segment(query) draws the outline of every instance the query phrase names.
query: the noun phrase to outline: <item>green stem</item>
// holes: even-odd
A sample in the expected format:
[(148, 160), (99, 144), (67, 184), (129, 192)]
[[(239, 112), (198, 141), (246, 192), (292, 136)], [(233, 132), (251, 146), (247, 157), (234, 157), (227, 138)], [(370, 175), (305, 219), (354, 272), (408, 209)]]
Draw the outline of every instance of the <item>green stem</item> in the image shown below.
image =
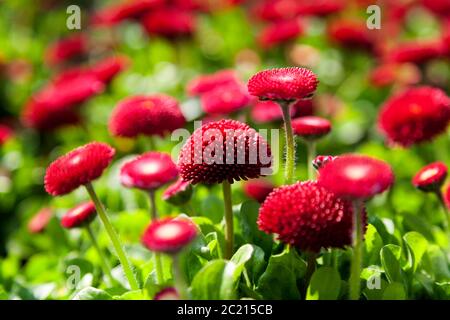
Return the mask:
[(281, 108), (283, 115), (285, 130), (286, 151), (285, 174), (285, 183), (289, 184), (293, 182), (295, 167), (295, 145), (292, 127), (291, 121), (290, 108), (290, 103), (285, 101), (281, 102), (280, 100), (279, 104)]
[(123, 249), (120, 241), (118, 236), (111, 223), (106, 213), (105, 209), (103, 205), (97, 196), (93, 187), (91, 183), (86, 183), (85, 187), (95, 205), (97, 213), (104, 226), (113, 245), (119, 260), (123, 268), (126, 277), (129, 283), (132, 290), (138, 290), (139, 286), (135, 277), (132, 270), (131, 265)]
[(149, 190), (150, 208), (150, 212), (151, 220), (153, 221), (158, 219), (157, 206), (156, 207), (155, 191), (151, 190), (150, 192)]
[[(157, 283), (161, 285), (162, 285), (164, 281), (163, 277), (163, 273), (161, 257), (160, 254), (155, 252), (154, 255), (155, 270), (156, 274)], [(150, 189), (149, 193), (150, 205), (150, 209), (151, 221), (155, 221), (158, 219), (157, 206), (156, 207), (155, 191)]]
[(310, 141), (306, 141), (307, 151), (307, 161), (308, 175), (308, 179), (311, 180), (315, 180), (316, 176), (316, 172), (313, 165), (313, 161), (316, 155), (316, 142), (311, 140)]
[(173, 255), (173, 273), (174, 285), (179, 295), (181, 300), (186, 300), (190, 299), (188, 289), (184, 275), (182, 271), (180, 262), (178, 254), (174, 254), (176, 255)]
[(234, 232), (233, 227), (234, 229), (233, 216), (232, 208), (231, 191), (231, 184), (226, 180), (222, 182), (223, 190), (224, 203), (225, 213), (225, 259), (230, 259), (232, 256), (234, 244), (233, 245), (234, 239)]
[(96, 239), (91, 226), (90, 225), (86, 225), (85, 229), (86, 229), (88, 235), (93, 245), (99, 256), (101, 265), (103, 271), (107, 277), (111, 284), (114, 284), (114, 279), (112, 276), (111, 272), (111, 268), (107, 260)]
[(305, 275), (305, 289), (307, 290), (311, 278), (316, 268), (316, 263), (317, 253), (312, 252), (308, 252), (306, 253), (307, 257), (307, 267)]
[(440, 189), (435, 192), (435, 193), (438, 198), (438, 199), (443, 210), (445, 216), (444, 219), (444, 228), (448, 235), (449, 234), (450, 236), (450, 213), (445, 202), (443, 195), (441, 190)]
[(355, 200), (352, 202), (353, 206), (353, 237), (354, 246), (351, 267), (351, 271), (349, 283), (350, 287), (349, 300), (359, 300), (360, 296), (361, 283), (360, 278), (362, 259), (363, 232), (362, 213), (362, 202), (359, 200)]

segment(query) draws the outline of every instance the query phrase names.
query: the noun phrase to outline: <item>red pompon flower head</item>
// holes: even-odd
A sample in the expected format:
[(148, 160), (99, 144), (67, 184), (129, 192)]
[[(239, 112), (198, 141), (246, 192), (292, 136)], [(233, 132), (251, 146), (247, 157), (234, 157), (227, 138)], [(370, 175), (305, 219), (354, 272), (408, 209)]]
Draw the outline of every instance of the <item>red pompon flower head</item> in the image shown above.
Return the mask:
[(246, 181), (244, 184), (243, 189), (246, 196), (259, 202), (262, 203), (266, 198), (273, 190), (275, 187), (271, 182), (264, 180), (260, 179), (258, 180), (254, 180)]
[(177, 205), (182, 205), (188, 202), (191, 198), (193, 191), (192, 185), (188, 182), (184, 181), (181, 177), (178, 180), (167, 188), (162, 195), (162, 199), (172, 204)]
[(251, 99), (247, 92), (246, 88), (240, 85), (231, 84), (233, 85), (225, 85), (212, 90), (205, 93), (201, 96), (201, 105), (205, 113), (215, 115), (224, 115), (232, 113), (237, 111), (243, 108), (249, 104)]
[(265, 139), (254, 130), (247, 125), (238, 121), (227, 119), (208, 123), (197, 129), (193, 133), (181, 150), (178, 162), (181, 177), (192, 184), (201, 183), (211, 184), (220, 183), (227, 180), (231, 183), (235, 180), (244, 180), (256, 178), (262, 175), (267, 175), (271, 173), (271, 165), (272, 159), (270, 147)]
[(60, 157), (50, 164), (46, 172), (44, 180), (45, 188), (48, 193), (55, 196), (63, 195), (69, 193), (77, 188), (90, 182), (100, 177), (105, 169), (111, 162), (115, 154), (115, 150), (107, 144), (98, 142), (92, 142), (80, 147), (79, 147)]
[(52, 65), (58, 64), (64, 62), (73, 58), (81, 56), (87, 53), (88, 48), (88, 40), (86, 36), (80, 33), (78, 33), (65, 38), (60, 40), (54, 43), (47, 49), (45, 54), (45, 58), (48, 63)]
[(259, 43), (263, 48), (268, 49), (285, 42), (295, 39), (300, 36), (303, 32), (303, 27), (298, 19), (293, 19), (293, 20), (277, 22), (270, 25), (263, 30), (258, 39)]
[(270, 193), (260, 208), (257, 222), (259, 229), (267, 233), (277, 234), (278, 238), (283, 242), (309, 252), (319, 252), (321, 248), (342, 248), (352, 243), (352, 219), (353, 211), (351, 202), (340, 198), (313, 180), (280, 187)]
[(96, 210), (94, 203), (90, 201), (82, 203), (69, 210), (61, 219), (61, 224), (63, 227), (68, 229), (75, 228), (87, 225), (95, 218)]
[(329, 25), (328, 32), (328, 36), (331, 41), (343, 46), (351, 48), (355, 48), (371, 49), (373, 45), (373, 40), (370, 33), (370, 30), (367, 28), (365, 20), (336, 20)]
[(169, 154), (158, 152), (147, 152), (128, 162), (123, 165), (120, 172), (120, 180), (123, 185), (130, 188), (138, 188), (144, 190), (155, 190), (167, 183), (174, 180), (178, 175), (178, 170), (175, 164), (172, 160)]
[(160, 252), (170, 254), (176, 254), (194, 240), (198, 233), (197, 228), (194, 223), (187, 219), (181, 218), (164, 218), (166, 219), (157, 220), (152, 222), (145, 231), (142, 237), (142, 242), (150, 251)]
[(222, 86), (229, 85), (238, 85), (239, 83), (237, 76), (233, 70), (222, 70), (215, 73), (206, 75), (201, 75), (193, 79), (188, 83), (186, 91), (191, 96), (198, 96)]
[(281, 68), (262, 71), (252, 76), (248, 82), (248, 90), (251, 95), (257, 96), (261, 100), (293, 101), (299, 99), (310, 98), (318, 86), (318, 81), (316, 75), (308, 69), (296, 67), (290, 67), (288, 68)]
[(317, 170), (318, 170), (323, 167), (323, 166), (329, 162), (333, 161), (337, 158), (336, 156), (324, 155), (318, 155), (313, 161), (313, 167)]
[(324, 165), (319, 171), (319, 176), (318, 180), (319, 184), (334, 193), (340, 197), (352, 200), (367, 200), (391, 187), (394, 181), (394, 175), (390, 166), (383, 161), (369, 157), (360, 155), (350, 155), (341, 155)]
[(144, 28), (149, 35), (157, 35), (169, 38), (187, 37), (194, 33), (196, 24), (195, 17), (191, 11), (187, 10), (181, 10), (180, 8), (166, 7), (151, 11), (143, 17), (141, 21)]
[(4, 144), (14, 136), (14, 133), (12, 129), (8, 126), (1, 124), (0, 125), (0, 146), (2, 146)]
[(154, 296), (154, 300), (180, 300), (180, 297), (176, 289), (172, 287), (168, 287), (160, 291)]
[(29, 232), (34, 234), (43, 232), (50, 221), (52, 217), (53, 214), (51, 209), (47, 207), (45, 207), (36, 213), (28, 223), (27, 227)]
[(387, 136), (389, 142), (398, 144), (404, 147), (430, 140), (445, 131), (450, 121), (450, 99), (441, 89), (423, 86), (421, 87), (412, 88), (395, 95), (386, 101), (380, 112), (378, 120), (378, 125), (383, 134)]
[(307, 116), (305, 117), (300, 117), (292, 120), (292, 127), (295, 134), (301, 137), (306, 140), (314, 140), (319, 139), (328, 134), (331, 130), (331, 123), (326, 119), (320, 117), (312, 116)]
[(109, 131), (113, 136), (117, 136), (133, 138), (139, 135), (157, 135), (162, 136), (184, 126), (186, 121), (179, 108), (177, 100), (169, 96), (161, 94), (147, 96), (134, 96), (120, 101), (112, 113), (109, 123)]
[(428, 192), (434, 192), (439, 191), (443, 184), (447, 176), (448, 169), (446, 165), (442, 162), (435, 162), (425, 166), (414, 176), (412, 180), (412, 184), (417, 188), (423, 191)]

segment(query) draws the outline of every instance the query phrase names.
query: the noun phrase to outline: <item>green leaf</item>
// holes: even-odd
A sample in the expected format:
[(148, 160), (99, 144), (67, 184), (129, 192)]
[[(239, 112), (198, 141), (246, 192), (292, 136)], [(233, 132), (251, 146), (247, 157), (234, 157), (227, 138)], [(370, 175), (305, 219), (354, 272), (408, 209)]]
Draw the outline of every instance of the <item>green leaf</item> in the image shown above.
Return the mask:
[(380, 253), (381, 261), (387, 277), (390, 283), (397, 282), (402, 282), (402, 273), (400, 265), (399, 260), (398, 252), (401, 252), (401, 248), (395, 245), (387, 245), (382, 248)]
[(304, 276), (306, 269), (306, 264), (298, 255), (295, 250), (288, 247), (281, 253), (276, 255), (272, 255), (269, 260), (268, 265), (265, 271), (259, 279), (256, 291), (267, 299), (300, 299), (300, 292), (297, 286), (297, 281)]
[(411, 214), (404, 214), (403, 225), (404, 223), (405, 228), (411, 230), (416, 231), (423, 235), (428, 241), (434, 241), (433, 231), (431, 226), (426, 219), (423, 218), (419, 216)]
[(113, 299), (116, 300), (147, 300), (150, 298), (145, 294), (144, 290), (136, 290), (134, 291), (130, 291), (123, 294), (119, 296), (114, 296)]
[(234, 299), (236, 296), (236, 290), (238, 281), (241, 274), (234, 262), (228, 262), (225, 260), (214, 260), (207, 263), (195, 276), (191, 284), (191, 290), (193, 299), (203, 300), (218, 299), (225, 299), (223, 300)]
[(384, 291), (382, 297), (383, 300), (405, 300), (406, 298), (406, 293), (404, 288), (402, 284), (397, 282), (393, 282), (388, 285)]
[(364, 256), (366, 262), (367, 260), (367, 264), (377, 264), (379, 260), (379, 253), (383, 245), (383, 241), (377, 230), (373, 225), (369, 224), (367, 227), (367, 230), (365, 236), (365, 242), (364, 240), (366, 253)]
[(420, 233), (412, 231), (414, 232), (409, 232), (405, 234), (403, 238), (406, 244), (408, 250), (408, 254), (409, 266), (414, 273), (421, 261), (422, 257), (426, 251), (428, 242)]
[(238, 270), (242, 265), (247, 271), (249, 276), (252, 283), (255, 283), (265, 265), (264, 254), (263, 250), (257, 246), (249, 244), (246, 244), (238, 249), (231, 259), (232, 262), (236, 263)]
[(256, 222), (258, 217), (260, 204), (255, 201), (246, 201), (242, 203), (240, 209), (236, 214), (239, 223), (239, 227), (241, 231), (241, 235), (245, 243), (252, 243), (262, 248), (266, 254), (270, 253), (272, 247), (273, 241), (271, 236), (259, 230)]
[(427, 251), (424, 258), (426, 266), (426, 269), (431, 276), (437, 281), (448, 281), (450, 278), (450, 272), (447, 260), (442, 250), (436, 245), (431, 245), (427, 247)]
[(112, 296), (105, 291), (96, 288), (90, 287), (86, 287), (81, 290), (73, 296), (72, 300), (111, 300)]
[(311, 278), (309, 286), (308, 285), (306, 300), (334, 300), (338, 298), (341, 286), (341, 279), (339, 273), (336, 269), (329, 267), (323, 267), (316, 270), (313, 274)]
[(204, 199), (201, 204), (201, 211), (204, 216), (208, 218), (214, 223), (218, 223), (222, 220), (224, 212), (224, 210), (223, 201), (218, 197), (214, 195), (210, 195)]

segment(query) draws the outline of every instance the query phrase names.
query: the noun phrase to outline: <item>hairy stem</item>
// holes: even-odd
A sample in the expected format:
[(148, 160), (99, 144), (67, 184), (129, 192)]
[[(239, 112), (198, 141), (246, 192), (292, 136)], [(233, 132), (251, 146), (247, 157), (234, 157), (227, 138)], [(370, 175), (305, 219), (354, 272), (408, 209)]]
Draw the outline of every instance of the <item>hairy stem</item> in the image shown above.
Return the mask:
[(186, 300), (190, 299), (188, 289), (184, 275), (182, 271), (179, 257), (176, 253), (173, 257), (173, 273), (174, 285), (179, 295), (181, 300)]
[(93, 187), (91, 183), (86, 183), (85, 187), (95, 205), (98, 214), (102, 222), (113, 245), (119, 260), (123, 268), (126, 277), (132, 290), (138, 290), (139, 286), (135, 277), (132, 270), (131, 265), (122, 247), (122, 245), (116, 232), (111, 223), (103, 205), (97, 196)]
[[(163, 272), (161, 258), (160, 254), (155, 252), (154, 255), (155, 271), (156, 275), (157, 283), (161, 285), (164, 281), (163, 276)], [(151, 221), (156, 221), (158, 218), (157, 208), (156, 203), (155, 196), (155, 192), (156, 191), (153, 190), (149, 191), (150, 207), (150, 211)]]
[(290, 108), (290, 103), (286, 102), (279, 102), (283, 115), (285, 131), (286, 150), (285, 173), (285, 183), (289, 184), (293, 182), (295, 167), (295, 144), (292, 127), (291, 121)]
[(234, 229), (233, 216), (232, 208), (231, 191), (231, 184), (226, 180), (222, 182), (223, 190), (224, 203), (225, 213), (224, 215), (225, 219), (225, 259), (229, 259), (232, 257), (234, 244), (234, 232), (233, 227)]
[(349, 297), (350, 300), (359, 300), (360, 296), (361, 283), (360, 278), (362, 259), (363, 232), (362, 213), (362, 202), (359, 200), (355, 200), (352, 202), (353, 206), (353, 254), (351, 264), (351, 271), (349, 283), (350, 288)]

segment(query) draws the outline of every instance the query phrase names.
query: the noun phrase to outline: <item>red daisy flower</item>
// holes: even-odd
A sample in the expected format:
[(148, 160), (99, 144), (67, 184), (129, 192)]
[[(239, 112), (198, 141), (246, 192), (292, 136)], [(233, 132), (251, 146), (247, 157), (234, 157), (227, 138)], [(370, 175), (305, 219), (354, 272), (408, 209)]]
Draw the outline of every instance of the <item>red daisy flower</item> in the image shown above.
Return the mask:
[(100, 10), (94, 14), (91, 20), (92, 24), (96, 25), (105, 26), (109, 26), (114, 25), (123, 21), (127, 19), (135, 19), (140, 17), (149, 11), (158, 7), (164, 4), (165, 0), (130, 0), (104, 8)]
[(89, 201), (78, 205), (70, 210), (63, 216), (61, 220), (61, 224), (63, 227), (68, 229), (75, 228), (88, 224), (95, 218), (96, 210), (95, 206), (93, 202)]
[(81, 123), (81, 118), (78, 113), (74, 110), (68, 109), (66, 108), (56, 109), (48, 107), (46, 104), (37, 102), (32, 99), (25, 106), (21, 116), (21, 120), (23, 124), (27, 127), (35, 129), (41, 131), (51, 131), (58, 128), (69, 125), (73, 125)]
[(337, 195), (337, 196), (349, 199), (368, 199), (388, 189), (394, 183), (394, 175), (390, 166), (385, 162), (370, 157), (359, 155), (342, 155), (322, 167), (319, 172), (319, 176), (318, 180), (319, 184)]
[(215, 115), (219, 114), (224, 115), (235, 112), (243, 108), (249, 104), (251, 99), (246, 90), (246, 88), (240, 85), (233, 84), (231, 85), (227, 85), (221, 86), (213, 90), (209, 91), (205, 93), (201, 96), (201, 104), (203, 109), (205, 113)]
[(169, 287), (160, 291), (154, 296), (154, 300), (179, 300), (180, 298), (179, 294), (178, 293), (175, 288), (171, 287)]
[(263, 48), (268, 49), (285, 42), (295, 39), (300, 36), (303, 32), (303, 27), (298, 19), (293, 19), (295, 20), (283, 21), (274, 23), (265, 28), (260, 35), (258, 39), (259, 43)]
[(45, 58), (48, 63), (53, 65), (58, 64), (71, 59), (77, 57), (81, 56), (87, 53), (88, 48), (88, 39), (84, 34), (78, 33), (65, 38), (60, 40), (54, 43), (47, 49), (45, 54)]
[(412, 180), (412, 184), (417, 188), (423, 191), (428, 192), (440, 190), (447, 176), (447, 172), (448, 170), (446, 165), (442, 162), (435, 162), (430, 164), (429, 164), (424, 167), (414, 176)]
[(268, 195), (272, 192), (275, 187), (271, 182), (264, 180), (251, 180), (245, 182), (243, 188), (244, 192), (246, 196), (257, 201), (261, 203), (265, 200)]
[(372, 48), (373, 44), (373, 40), (371, 36), (370, 32), (366, 25), (365, 21), (353, 20), (336, 20), (329, 25), (328, 32), (328, 36), (330, 39), (332, 41), (346, 47), (359, 47), (363, 48), (368, 49)]
[(445, 49), (441, 41), (433, 41), (423, 42), (413, 41), (411, 42), (403, 43), (392, 49), (388, 54), (386, 58), (388, 62), (389, 61), (399, 63), (409, 62), (416, 63), (422, 63), (432, 59), (438, 58), (444, 55)]
[(147, 152), (124, 164), (121, 169), (120, 176), (121, 183), (126, 187), (143, 189), (144, 190), (154, 190), (175, 179), (178, 175), (178, 170), (175, 164), (172, 160), (169, 154), (158, 152)]
[(143, 17), (141, 21), (144, 28), (149, 35), (157, 35), (169, 38), (173, 38), (189, 36), (195, 32), (195, 16), (191, 11), (185, 10), (181, 10), (180, 8), (170, 7), (166, 8), (161, 8), (150, 12)]
[(184, 126), (186, 120), (180, 110), (177, 101), (173, 98), (166, 95), (158, 94), (150, 96), (136, 96), (127, 98), (119, 102), (117, 106), (113, 111), (109, 123), (109, 130), (112, 135), (116, 136), (131, 137), (135, 137), (139, 135), (158, 135), (162, 136)]
[(319, 185), (314, 181), (306, 181), (276, 188), (266, 199), (260, 208), (257, 222), (259, 229), (267, 233), (274, 233), (282, 241), (306, 251), (313, 252), (319, 252), (321, 248), (342, 248), (352, 243), (352, 205), (350, 201), (339, 198), (331, 192)]
[(316, 170), (318, 170), (323, 167), (323, 166), (329, 162), (333, 161), (338, 157), (334, 156), (324, 155), (318, 155), (313, 161), (313, 165)]
[(238, 85), (239, 83), (238, 79), (234, 71), (230, 70), (222, 70), (215, 73), (206, 75), (201, 75), (193, 79), (188, 83), (187, 88), (187, 93), (191, 96), (197, 96), (213, 90), (219, 87), (227, 85)]
[(98, 142), (92, 142), (80, 147), (79, 147), (60, 157), (50, 164), (47, 169), (44, 181), (46, 191), (53, 196), (63, 195), (69, 193), (80, 186), (88, 183), (100, 177), (104, 170), (110, 163), (115, 154), (115, 150), (107, 144)]
[(326, 119), (318, 117), (312, 116), (308, 116), (304, 117), (297, 118), (292, 120), (292, 127), (295, 134), (305, 139), (317, 139), (322, 137), (328, 134), (331, 130), (331, 123)]
[(92, 74), (96, 76), (99, 80), (106, 84), (110, 82), (114, 77), (128, 67), (130, 61), (128, 57), (122, 56), (113, 56), (102, 60), (98, 62), (89, 69)]
[(36, 213), (28, 223), (28, 230), (29, 232), (34, 234), (43, 232), (50, 221), (52, 217), (53, 214), (51, 209), (46, 207), (46, 208), (41, 209), (38, 213)]
[(271, 150), (265, 139), (254, 130), (247, 125), (238, 121), (232, 120), (220, 120), (220, 121), (208, 123), (197, 129), (188, 140), (181, 150), (178, 162), (181, 177), (185, 180), (195, 184), (200, 182), (210, 184), (219, 183), (227, 179), (231, 184), (235, 180), (256, 178), (262, 175), (266, 175), (270, 173), (271, 161)]
[(13, 137), (14, 134), (12, 129), (6, 125), (0, 124), (0, 147)]
[(414, 144), (430, 140), (445, 131), (450, 121), (450, 99), (442, 90), (435, 88), (423, 86), (409, 89), (393, 96), (385, 103), (380, 112), (378, 121), (378, 125), (383, 134), (387, 136), (388, 140), (392, 143), (396, 143), (402, 146), (407, 147)]
[(190, 183), (185, 181), (180, 177), (177, 181), (168, 187), (164, 192), (162, 196), (162, 199), (172, 204), (177, 205), (181, 205), (186, 203), (190, 200), (192, 195), (193, 189)]
[(258, 17), (263, 20), (273, 21), (277, 21), (290, 19), (295, 17), (299, 14), (297, 13), (300, 3), (296, 0), (277, 0), (275, 1), (263, 1), (258, 5), (254, 8), (254, 14)]
[(164, 219), (158, 220), (151, 223), (146, 230), (142, 238), (142, 242), (149, 250), (171, 254), (177, 253), (194, 240), (197, 235), (197, 227), (190, 221), (186, 219), (178, 219), (166, 218)]
[(278, 100), (291, 101), (299, 99), (303, 99), (311, 96), (317, 88), (318, 82), (316, 75), (308, 69), (295, 67), (291, 67), (289, 68), (281, 68), (262, 71), (251, 77), (248, 83), (248, 90), (250, 94), (258, 97), (262, 100)]

